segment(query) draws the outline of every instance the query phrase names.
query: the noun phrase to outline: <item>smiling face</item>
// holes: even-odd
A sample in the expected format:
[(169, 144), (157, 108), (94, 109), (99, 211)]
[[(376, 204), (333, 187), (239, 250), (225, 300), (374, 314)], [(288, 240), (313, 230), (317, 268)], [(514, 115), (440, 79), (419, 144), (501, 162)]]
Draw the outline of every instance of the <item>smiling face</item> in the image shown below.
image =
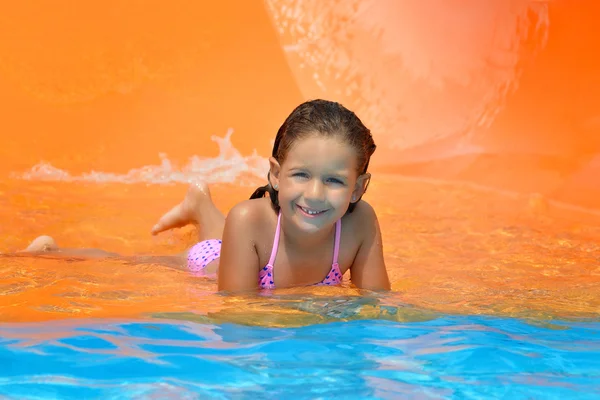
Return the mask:
[(314, 134), (299, 140), (291, 147), (283, 163), (279, 164), (274, 158), (270, 158), (272, 182), (278, 186), (278, 196), (281, 212), (286, 219), (294, 222), (297, 227), (304, 231), (317, 231), (324, 227), (330, 226), (345, 214), (350, 203), (359, 199), (367, 178), (366, 174), (359, 177), (357, 170), (357, 155), (353, 148), (338, 139)]

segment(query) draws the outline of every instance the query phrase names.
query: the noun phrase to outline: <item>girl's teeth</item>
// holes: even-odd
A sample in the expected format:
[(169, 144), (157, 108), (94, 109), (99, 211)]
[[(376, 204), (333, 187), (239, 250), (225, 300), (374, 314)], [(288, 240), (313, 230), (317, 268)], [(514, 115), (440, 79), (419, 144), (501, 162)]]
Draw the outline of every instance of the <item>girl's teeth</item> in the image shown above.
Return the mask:
[(314, 215), (320, 213), (320, 211), (315, 211), (309, 210), (305, 208), (302, 208), (306, 213), (310, 215)]

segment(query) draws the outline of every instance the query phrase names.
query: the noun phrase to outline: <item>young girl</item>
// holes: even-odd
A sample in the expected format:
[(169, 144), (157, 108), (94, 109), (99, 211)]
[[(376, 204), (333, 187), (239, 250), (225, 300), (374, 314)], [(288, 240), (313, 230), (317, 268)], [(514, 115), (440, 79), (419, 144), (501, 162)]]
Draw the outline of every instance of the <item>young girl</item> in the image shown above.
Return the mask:
[[(370, 175), (367, 171), (370, 158), (376, 147), (370, 132), (355, 114), (338, 103), (322, 100), (315, 100), (301, 104), (288, 117), (278, 131), (271, 156), (267, 185), (256, 190), (249, 199), (234, 206), (225, 218), (213, 204), (208, 187), (203, 184), (192, 184), (183, 202), (165, 214), (152, 229), (152, 234), (193, 223), (199, 226), (199, 242), (187, 252), (187, 268), (193, 273), (203, 274), (218, 271), (218, 288), (223, 291), (234, 292), (255, 289), (269, 289), (305, 285), (336, 285), (342, 282), (343, 275), (349, 270), (352, 283), (360, 288), (375, 290), (389, 290), (390, 285), (384, 262), (380, 229), (374, 209), (361, 198), (368, 186)], [(62, 252), (48, 236), (36, 238), (28, 248), (28, 252), (51, 251)], [(78, 254), (110, 257), (117, 255), (97, 250), (80, 250)], [(185, 256), (175, 256), (174, 260), (183, 263)]]

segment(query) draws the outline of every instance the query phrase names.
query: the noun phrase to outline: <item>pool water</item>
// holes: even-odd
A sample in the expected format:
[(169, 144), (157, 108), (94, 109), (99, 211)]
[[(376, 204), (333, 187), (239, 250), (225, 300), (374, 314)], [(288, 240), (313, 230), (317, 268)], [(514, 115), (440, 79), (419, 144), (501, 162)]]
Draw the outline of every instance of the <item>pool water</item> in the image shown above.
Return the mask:
[[(347, 399), (424, 398), (590, 399), (600, 397), (600, 284), (598, 226), (596, 214), (558, 205), (538, 197), (522, 196), (463, 185), (380, 176), (369, 189), (368, 198), (379, 213), (393, 292), (377, 296), (361, 293), (346, 282), (342, 287), (285, 289), (258, 296), (224, 296), (217, 294), (215, 280), (197, 278), (159, 264), (131, 264), (124, 261), (6, 255), (0, 258), (0, 317), (0, 396), (11, 399), (82, 398), (343, 398)], [(1, 218), (12, 223), (1, 238), (9, 249), (22, 249), (30, 238), (43, 233), (53, 233), (60, 245), (71, 247), (98, 247), (127, 254), (172, 254), (195, 242), (194, 231), (185, 228), (152, 239), (147, 232), (158, 215), (181, 198), (186, 186), (97, 184), (28, 182), (16, 180), (2, 183)], [(214, 185), (212, 198), (224, 210), (248, 194), (249, 187)]]
[(467, 399), (490, 398), (523, 399), (596, 399), (600, 394), (600, 322), (555, 322), (550, 325), (540, 325), (514, 319), (473, 316), (440, 316), (422, 321), (400, 322), (370, 319), (283, 328), (269, 328), (226, 323), (219, 324), (159, 319), (130, 321), (98, 320), (3, 325), (0, 329), (0, 356), (2, 372), (0, 395), (8, 399), (111, 399), (146, 398), (214, 399), (342, 398), (347, 399)]

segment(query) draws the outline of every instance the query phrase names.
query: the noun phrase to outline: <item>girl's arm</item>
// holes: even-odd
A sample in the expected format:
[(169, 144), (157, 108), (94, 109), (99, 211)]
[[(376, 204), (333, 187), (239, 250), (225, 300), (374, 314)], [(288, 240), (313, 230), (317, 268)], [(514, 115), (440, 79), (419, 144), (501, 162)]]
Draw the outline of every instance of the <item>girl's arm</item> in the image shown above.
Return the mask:
[[(351, 269), (351, 280), (353, 284), (362, 289), (375, 290), (390, 290), (390, 284), (383, 256), (383, 250), (381, 233), (377, 217), (374, 210), (368, 203), (361, 201), (360, 204), (361, 213), (359, 223), (362, 232), (364, 232), (364, 237)], [(355, 212), (359, 210), (358, 206)]]
[(219, 268), (218, 273), (218, 291), (237, 292), (258, 289), (259, 263), (258, 255), (252, 237), (253, 226), (255, 226), (252, 212), (247, 202), (242, 202), (232, 208), (226, 218), (223, 235)]

